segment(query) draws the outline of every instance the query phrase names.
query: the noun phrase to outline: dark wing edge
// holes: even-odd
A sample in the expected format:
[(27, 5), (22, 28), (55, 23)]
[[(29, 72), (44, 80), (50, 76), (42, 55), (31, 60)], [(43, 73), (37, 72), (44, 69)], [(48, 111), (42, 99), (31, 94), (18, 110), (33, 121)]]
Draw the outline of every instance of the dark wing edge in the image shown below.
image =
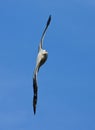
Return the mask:
[(42, 47), (44, 37), (47, 29), (50, 24), (51, 20), (51, 15), (49, 15), (49, 17), (47, 21), (46, 26), (42, 34), (42, 35), (39, 46), (38, 50), (40, 50)]
[(37, 72), (34, 72), (33, 81), (33, 93), (34, 91), (33, 100), (33, 109), (35, 115), (36, 112), (37, 99), (38, 88), (37, 81)]
[(51, 14), (48, 19), (46, 27), (47, 26), (48, 27), (51, 21)]

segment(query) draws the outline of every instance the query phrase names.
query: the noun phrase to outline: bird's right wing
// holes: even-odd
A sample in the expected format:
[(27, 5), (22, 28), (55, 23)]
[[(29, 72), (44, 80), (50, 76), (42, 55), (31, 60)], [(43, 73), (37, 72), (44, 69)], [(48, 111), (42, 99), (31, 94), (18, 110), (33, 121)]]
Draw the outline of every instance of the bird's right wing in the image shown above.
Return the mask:
[(51, 15), (50, 15), (46, 24), (46, 26), (42, 34), (42, 36), (40, 41), (39, 48), (38, 47), (39, 51), (42, 47), (44, 37), (47, 29), (51, 21)]

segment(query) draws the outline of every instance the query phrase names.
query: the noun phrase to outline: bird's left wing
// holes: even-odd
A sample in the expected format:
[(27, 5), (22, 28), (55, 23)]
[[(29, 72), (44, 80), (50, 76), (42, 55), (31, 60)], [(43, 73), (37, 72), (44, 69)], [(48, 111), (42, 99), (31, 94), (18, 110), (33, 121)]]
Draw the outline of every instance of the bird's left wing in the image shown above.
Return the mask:
[(34, 115), (36, 112), (36, 108), (37, 102), (38, 90), (37, 77), (38, 72), (40, 67), (40, 61), (41, 59), (38, 54), (37, 60), (36, 67), (34, 71), (33, 80), (33, 90), (34, 94), (33, 99), (33, 105)]
[(34, 94), (33, 99), (33, 107), (34, 115), (36, 113), (36, 109), (37, 101), (37, 95), (38, 91), (37, 78), (38, 68), (37, 66), (34, 72), (33, 81), (33, 90)]

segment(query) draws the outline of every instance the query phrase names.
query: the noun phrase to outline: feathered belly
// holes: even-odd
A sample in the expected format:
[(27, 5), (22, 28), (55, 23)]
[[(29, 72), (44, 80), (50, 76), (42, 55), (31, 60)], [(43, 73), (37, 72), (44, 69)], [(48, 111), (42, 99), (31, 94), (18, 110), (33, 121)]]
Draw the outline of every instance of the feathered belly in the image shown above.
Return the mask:
[(48, 56), (49, 55), (45, 54), (43, 55), (42, 55), (40, 63), (41, 67), (46, 61)]

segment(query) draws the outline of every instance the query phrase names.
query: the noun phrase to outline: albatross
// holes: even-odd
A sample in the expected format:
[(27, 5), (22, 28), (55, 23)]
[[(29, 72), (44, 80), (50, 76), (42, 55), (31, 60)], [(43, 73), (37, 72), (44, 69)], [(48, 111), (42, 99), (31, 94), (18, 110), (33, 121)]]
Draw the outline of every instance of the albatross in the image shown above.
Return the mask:
[(37, 80), (37, 76), (39, 69), (46, 61), (48, 56), (48, 52), (46, 50), (42, 49), (44, 37), (47, 29), (51, 21), (51, 14), (48, 19), (44, 30), (42, 34), (42, 35), (38, 49), (38, 53), (36, 62), (36, 66), (34, 70), (33, 79), (33, 93), (34, 91), (33, 100), (33, 107), (34, 115), (36, 112), (37, 99), (38, 93), (38, 87)]

